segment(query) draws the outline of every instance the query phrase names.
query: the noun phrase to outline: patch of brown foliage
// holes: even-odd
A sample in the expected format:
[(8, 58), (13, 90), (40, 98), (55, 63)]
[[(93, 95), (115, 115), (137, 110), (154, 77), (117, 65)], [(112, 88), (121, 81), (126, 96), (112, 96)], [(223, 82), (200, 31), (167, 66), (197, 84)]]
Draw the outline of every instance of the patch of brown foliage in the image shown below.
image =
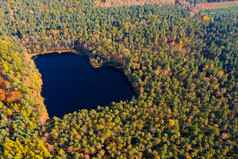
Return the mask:
[(126, 6), (137, 5), (152, 4), (173, 4), (176, 2), (173, 0), (154, 0), (150, 1), (142, 0), (96, 0), (95, 2), (97, 6), (107, 6), (105, 7), (114, 6)]

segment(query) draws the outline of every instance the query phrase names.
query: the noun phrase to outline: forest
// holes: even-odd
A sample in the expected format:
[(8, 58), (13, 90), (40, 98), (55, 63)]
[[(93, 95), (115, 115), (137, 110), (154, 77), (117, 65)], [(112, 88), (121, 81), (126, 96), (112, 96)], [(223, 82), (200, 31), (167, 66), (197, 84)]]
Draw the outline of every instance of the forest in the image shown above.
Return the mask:
[[(202, 1), (162, 1), (158, 0), (152, 1), (144, 0), (140, 1), (58, 0), (5, 0), (0, 2), (0, 158), (55, 158), (59, 159), (74, 158), (151, 158), (160, 159), (173, 158), (177, 159), (182, 158), (190, 159), (195, 158), (207, 159), (212, 158), (238, 158), (238, 7), (206, 10), (201, 10), (197, 8)], [(95, 67), (111, 65), (120, 68), (129, 80), (137, 94), (137, 99), (129, 101), (113, 102), (110, 105), (90, 110), (85, 109), (66, 114), (61, 118), (54, 117), (50, 119), (41, 95), (42, 82), (40, 74), (30, 56), (60, 50), (76, 51), (85, 50), (91, 63)], [(195, 16), (191, 16), (191, 10), (196, 10)]]

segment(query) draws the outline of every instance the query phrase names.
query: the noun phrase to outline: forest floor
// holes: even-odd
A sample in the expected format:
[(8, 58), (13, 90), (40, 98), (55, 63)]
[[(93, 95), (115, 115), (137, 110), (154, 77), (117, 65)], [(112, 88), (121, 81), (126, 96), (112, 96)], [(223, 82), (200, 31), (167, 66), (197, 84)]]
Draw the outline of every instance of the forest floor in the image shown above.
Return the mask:
[(234, 7), (238, 6), (238, 1), (231, 1), (227, 2), (220, 2), (208, 3), (204, 3), (202, 7), (204, 11), (205, 10), (209, 9), (224, 8)]

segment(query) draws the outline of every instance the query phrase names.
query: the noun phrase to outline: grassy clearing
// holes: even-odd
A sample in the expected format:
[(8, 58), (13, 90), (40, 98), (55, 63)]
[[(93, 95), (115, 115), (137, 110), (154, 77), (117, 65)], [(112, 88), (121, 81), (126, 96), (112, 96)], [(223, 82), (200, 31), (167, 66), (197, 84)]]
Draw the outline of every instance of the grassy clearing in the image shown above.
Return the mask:
[(203, 8), (204, 10), (211, 9), (223, 8), (236, 7), (238, 6), (238, 1), (234, 1), (230, 2), (225, 2), (211, 3), (205, 3), (203, 6)]
[(238, 1), (234, 2), (229, 2), (217, 3), (215, 4), (214, 9), (217, 8), (225, 8), (234, 7), (238, 6)]

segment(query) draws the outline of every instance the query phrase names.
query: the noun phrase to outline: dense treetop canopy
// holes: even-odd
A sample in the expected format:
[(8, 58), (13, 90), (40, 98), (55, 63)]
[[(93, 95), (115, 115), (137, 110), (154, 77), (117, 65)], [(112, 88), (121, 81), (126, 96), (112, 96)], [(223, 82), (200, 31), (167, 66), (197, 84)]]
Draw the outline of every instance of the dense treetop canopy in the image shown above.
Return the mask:
[[(238, 58), (238, 7), (201, 11), (192, 18), (187, 9), (186, 4), (193, 6), (194, 2), (187, 1), (183, 3), (179, 1), (175, 4), (165, 4), (161, 3), (125, 6), (111, 1), (75, 0), (19, 0), (9, 1), (0, 2), (0, 137), (0, 157), (7, 158), (45, 158), (49, 157), (62, 158), (192, 158), (238, 158), (238, 152)], [(83, 49), (86, 51), (92, 65), (96, 67), (111, 65), (118, 67), (126, 74), (138, 96), (135, 100), (127, 102), (123, 101), (88, 111), (86, 109), (65, 115), (62, 119), (55, 117), (50, 120), (40, 94), (41, 88), (41, 76), (30, 58), (30, 54), (38, 54), (52, 51), (71, 50), (78, 51)]]

